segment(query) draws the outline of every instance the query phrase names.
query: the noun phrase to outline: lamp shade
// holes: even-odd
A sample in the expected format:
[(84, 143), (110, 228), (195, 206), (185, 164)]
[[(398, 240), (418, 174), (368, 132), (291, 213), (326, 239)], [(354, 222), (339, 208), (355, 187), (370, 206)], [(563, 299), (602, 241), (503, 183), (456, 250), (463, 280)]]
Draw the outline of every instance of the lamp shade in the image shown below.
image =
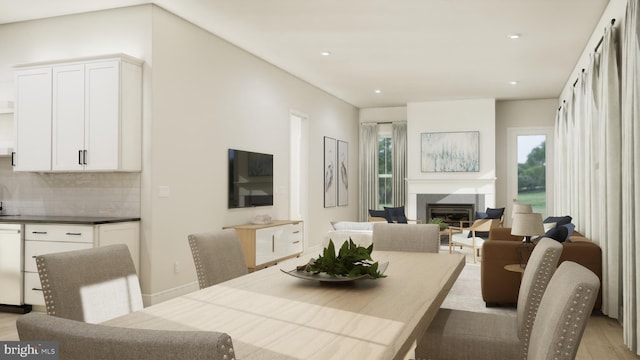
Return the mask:
[(533, 211), (532, 206), (531, 204), (527, 204), (517, 203), (514, 202), (512, 206), (512, 219), (516, 213), (532, 213)]
[(523, 236), (534, 236), (546, 234), (545, 233), (542, 217), (541, 213), (514, 213), (513, 218), (511, 232), (512, 235)]

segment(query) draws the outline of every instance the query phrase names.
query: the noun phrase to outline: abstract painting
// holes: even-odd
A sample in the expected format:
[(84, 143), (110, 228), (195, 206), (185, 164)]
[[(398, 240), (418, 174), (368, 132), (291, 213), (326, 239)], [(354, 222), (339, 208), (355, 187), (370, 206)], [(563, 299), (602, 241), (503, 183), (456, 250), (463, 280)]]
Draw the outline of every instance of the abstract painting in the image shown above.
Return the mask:
[(479, 131), (472, 131), (470, 132), (447, 132), (421, 133), (421, 172), (479, 172)]
[(338, 156), (337, 161), (338, 167), (337, 171), (338, 177), (338, 206), (347, 206), (348, 204), (348, 143), (344, 141), (338, 140)]
[(337, 157), (337, 140), (329, 137), (324, 137), (324, 207), (335, 207), (337, 198), (337, 163), (336, 165)]

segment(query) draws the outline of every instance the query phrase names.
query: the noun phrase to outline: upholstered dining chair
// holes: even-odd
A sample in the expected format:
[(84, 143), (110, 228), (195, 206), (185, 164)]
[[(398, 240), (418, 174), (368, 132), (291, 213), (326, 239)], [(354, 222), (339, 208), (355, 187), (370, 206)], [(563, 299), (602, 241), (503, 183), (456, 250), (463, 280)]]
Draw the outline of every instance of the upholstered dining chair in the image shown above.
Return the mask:
[(438, 253), (440, 245), (439, 225), (435, 224), (403, 224), (381, 223), (374, 223), (372, 235), (372, 239), (374, 250), (389, 251), (405, 251)]
[(44, 296), (47, 313), (54, 316), (91, 323), (99, 323), (143, 308), (142, 296), (139, 282), (131, 255), (127, 246), (123, 244), (116, 244), (97, 248), (41, 255), (36, 257), (36, 262)]
[(181, 360), (202, 359), (229, 360), (235, 358), (232, 340), (228, 334), (221, 332), (191, 331), (178, 331), (122, 328), (96, 324), (91, 324), (47, 315), (42, 313), (33, 312), (19, 317), (16, 322), (17, 331), (21, 341), (54, 341), (58, 343), (58, 354), (59, 359), (76, 360), (109, 359), (154, 359)]
[(479, 313), (441, 308), (438, 312), (424, 336), (417, 344), (416, 353), (416, 360), (425, 359), (467, 359), (471, 358), (480, 360), (507, 359), (526, 359), (532, 325), (537, 313), (544, 292), (557, 266), (563, 248), (561, 244), (552, 239), (544, 238), (538, 242), (534, 249), (523, 275), (518, 300), (516, 317), (505, 315)]
[(472, 249), (473, 253), (473, 260), (476, 264), (484, 240), (478, 236), (478, 233), (488, 233), (491, 228), (501, 226), (501, 219), (476, 219), (469, 228), (449, 226), (449, 251), (451, 254), (453, 246), (460, 246), (460, 248), (467, 247)]
[(569, 360), (575, 359), (580, 342), (599, 292), (600, 282), (596, 274), (583, 266), (571, 261), (564, 261), (555, 272), (541, 300), (537, 315), (533, 324), (527, 359), (532, 360), (544, 360), (548, 359)]
[(188, 239), (195, 265), (200, 289), (202, 289), (234, 278), (248, 273), (248, 270), (244, 253), (239, 238), (235, 229), (225, 229), (212, 232), (193, 234), (189, 235)]

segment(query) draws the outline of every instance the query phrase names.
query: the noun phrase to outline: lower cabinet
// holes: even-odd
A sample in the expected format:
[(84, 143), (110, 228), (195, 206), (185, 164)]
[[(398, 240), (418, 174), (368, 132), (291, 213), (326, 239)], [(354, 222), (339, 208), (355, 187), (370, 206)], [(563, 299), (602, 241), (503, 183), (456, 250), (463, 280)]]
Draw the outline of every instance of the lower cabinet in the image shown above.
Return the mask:
[(91, 225), (69, 224), (25, 224), (24, 243), (24, 300), (25, 304), (45, 306), (45, 304), (35, 259), (38, 255), (79, 250), (119, 243), (125, 243), (129, 248), (136, 269), (139, 273), (139, 222), (122, 222), (109, 224)]
[(241, 241), (248, 268), (252, 271), (272, 265), (284, 259), (299, 256), (303, 251), (303, 223), (300, 221), (278, 220), (268, 224), (261, 225), (253, 224), (249, 224), (225, 227), (235, 229)]

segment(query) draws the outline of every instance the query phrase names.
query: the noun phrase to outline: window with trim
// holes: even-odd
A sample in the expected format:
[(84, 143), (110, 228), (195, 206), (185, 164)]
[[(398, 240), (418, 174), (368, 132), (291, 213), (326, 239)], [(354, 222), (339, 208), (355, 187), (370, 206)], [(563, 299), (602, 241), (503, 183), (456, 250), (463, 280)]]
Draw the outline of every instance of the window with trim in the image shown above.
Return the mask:
[(393, 186), (392, 177), (392, 141), (391, 134), (378, 136), (378, 205), (378, 209), (382, 209), (386, 206), (391, 208), (393, 205), (392, 190)]

